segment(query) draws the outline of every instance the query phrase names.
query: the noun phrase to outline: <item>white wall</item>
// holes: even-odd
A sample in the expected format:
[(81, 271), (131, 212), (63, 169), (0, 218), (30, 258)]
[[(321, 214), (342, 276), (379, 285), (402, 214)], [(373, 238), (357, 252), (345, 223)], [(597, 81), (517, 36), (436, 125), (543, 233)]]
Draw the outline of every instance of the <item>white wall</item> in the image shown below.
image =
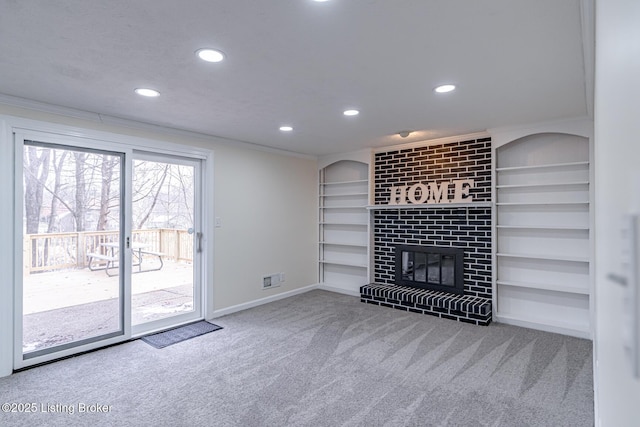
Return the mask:
[[(154, 127), (126, 127), (119, 123), (104, 124), (99, 117), (77, 112), (77, 117), (48, 113), (0, 104), (0, 114), (113, 133), (211, 149), (214, 153), (214, 216), (221, 219), (223, 227), (214, 229), (213, 303), (208, 305), (218, 312), (230, 307), (245, 306), (258, 300), (317, 284), (317, 162), (315, 158), (298, 156), (219, 138), (202, 137), (192, 134), (175, 132)], [(12, 344), (12, 283), (6, 279), (0, 287), (0, 377), (11, 372)], [(285, 272), (285, 281), (280, 287), (267, 290), (261, 289), (262, 275)], [(0, 236), (3, 242), (10, 242), (13, 227), (6, 218), (11, 216), (10, 204), (3, 204), (1, 209), (9, 205), (9, 211), (0, 211), (3, 222)], [(0, 182), (0, 197), (10, 199), (13, 182), (4, 169)], [(2, 256), (0, 267), (12, 265), (13, 250), (8, 243), (0, 243)], [(2, 140), (0, 150), (3, 156), (2, 165), (6, 165), (12, 142)]]
[[(315, 161), (305, 160), (248, 150), (230, 150), (225, 147), (215, 151), (216, 189), (215, 205), (216, 215), (222, 220), (222, 227), (215, 230), (216, 284), (214, 301), (216, 310), (270, 296), (274, 293), (278, 293), (317, 283), (317, 167)], [(262, 276), (285, 272), (285, 280), (277, 289), (261, 290)]]
[(637, 0), (605, 0), (596, 2), (596, 78), (595, 101), (596, 234), (596, 337), (595, 341), (596, 369), (595, 375), (596, 395), (596, 422), (603, 427), (637, 426), (640, 421), (640, 380), (632, 378), (629, 361), (623, 349), (622, 328), (622, 308), (623, 288), (607, 279), (607, 274), (617, 269), (620, 243), (620, 215), (628, 210), (632, 190), (627, 180), (633, 172), (640, 171), (640, 5)]

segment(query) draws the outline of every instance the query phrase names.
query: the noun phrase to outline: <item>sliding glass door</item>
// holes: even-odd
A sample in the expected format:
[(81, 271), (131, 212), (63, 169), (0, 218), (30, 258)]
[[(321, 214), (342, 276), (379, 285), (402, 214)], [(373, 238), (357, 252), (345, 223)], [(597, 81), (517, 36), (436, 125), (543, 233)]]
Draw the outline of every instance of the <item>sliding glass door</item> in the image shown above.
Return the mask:
[(202, 238), (199, 213), (200, 191), (200, 162), (196, 160), (142, 153), (134, 153), (132, 184), (132, 237), (133, 268), (131, 309), (133, 333), (155, 330), (201, 317), (200, 259)]
[(110, 338), (124, 335), (124, 271), (119, 271), (119, 266), (124, 264), (124, 255), (123, 210), (124, 181), (122, 175), (124, 160), (124, 153), (75, 147), (25, 139), (22, 148), (22, 196), (20, 201), (22, 214), (22, 347), (23, 359), (29, 359)]
[(141, 152), (124, 145), (36, 132), (15, 135), (16, 194), (15, 199), (16, 236), (14, 245), (17, 253), (15, 287), (16, 337), (14, 365), (19, 368), (122, 341), (146, 333), (201, 319), (203, 315), (202, 300), (202, 176), (200, 159)]

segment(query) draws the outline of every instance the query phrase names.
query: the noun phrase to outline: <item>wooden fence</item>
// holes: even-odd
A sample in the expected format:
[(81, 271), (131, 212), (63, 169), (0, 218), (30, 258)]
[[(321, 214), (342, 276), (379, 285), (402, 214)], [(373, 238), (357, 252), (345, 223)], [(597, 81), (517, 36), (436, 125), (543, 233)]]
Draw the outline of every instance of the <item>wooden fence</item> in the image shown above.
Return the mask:
[[(117, 231), (93, 231), (91, 232), (32, 234), (24, 235), (23, 250), (23, 256), (25, 273), (59, 270), (73, 268), (86, 268), (89, 260), (87, 254), (92, 253), (104, 253), (106, 249), (100, 245), (110, 242), (117, 242), (119, 234)], [(133, 230), (132, 242), (144, 244), (147, 250), (164, 253), (164, 258), (179, 261), (192, 262), (193, 254), (194, 234), (189, 234), (187, 230), (171, 229), (149, 229), (145, 230)]]

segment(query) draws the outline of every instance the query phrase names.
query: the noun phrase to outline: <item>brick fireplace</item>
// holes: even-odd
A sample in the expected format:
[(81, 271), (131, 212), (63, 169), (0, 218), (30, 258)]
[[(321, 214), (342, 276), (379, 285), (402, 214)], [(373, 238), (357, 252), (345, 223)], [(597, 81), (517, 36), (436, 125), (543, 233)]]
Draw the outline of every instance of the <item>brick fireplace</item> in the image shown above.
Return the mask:
[[(491, 322), (492, 270), (491, 243), (491, 138), (480, 138), (376, 153), (374, 160), (373, 255), (373, 283), (361, 287), (361, 301), (426, 314), (485, 326)], [(441, 248), (443, 252), (454, 250), (463, 251), (463, 260), (461, 292), (427, 289), (423, 286), (408, 286), (396, 277), (398, 262), (396, 258), (397, 249), (406, 247), (429, 248)], [(396, 187), (415, 188), (423, 182), (445, 183), (436, 187), (452, 194), (439, 194), (442, 203), (394, 204), (394, 194)], [(446, 184), (456, 180), (473, 181), (467, 203), (456, 203), (455, 186)], [(419, 199), (426, 201), (426, 194)]]

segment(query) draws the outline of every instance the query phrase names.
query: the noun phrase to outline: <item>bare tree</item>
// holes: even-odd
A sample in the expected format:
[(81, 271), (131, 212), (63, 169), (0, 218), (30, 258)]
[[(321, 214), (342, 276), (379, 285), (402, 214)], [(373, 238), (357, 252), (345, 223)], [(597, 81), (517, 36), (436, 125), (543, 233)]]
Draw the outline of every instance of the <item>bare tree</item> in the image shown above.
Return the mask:
[(103, 160), (101, 166), (101, 173), (102, 183), (101, 181), (100, 210), (96, 230), (107, 230), (107, 228), (110, 210), (111, 196), (111, 186), (113, 179), (114, 170), (115, 166), (119, 164), (118, 158), (110, 156), (103, 156)]
[[(27, 234), (38, 234), (42, 205), (44, 188), (49, 172), (50, 149), (40, 149), (35, 146), (29, 145), (25, 147), (26, 151), (23, 162), (25, 186), (25, 225)], [(34, 240), (31, 249), (31, 262), (36, 264), (37, 256), (37, 242)]]
[(75, 160), (75, 208), (74, 215), (76, 222), (76, 231), (85, 231), (85, 216), (87, 211), (86, 196), (86, 169), (87, 152), (75, 152), (73, 153)]
[(45, 185), (49, 172), (50, 149), (40, 149), (36, 146), (25, 146), (26, 152), (24, 158), (25, 202), (26, 234), (34, 234), (38, 232)]
[[(57, 150), (50, 150), (52, 159), (51, 159), (54, 175), (54, 186), (53, 193), (56, 194), (60, 191), (61, 183), (61, 170), (68, 151), (62, 151), (59, 159), (56, 159)], [(55, 223), (59, 201), (55, 196), (51, 198), (50, 210), (47, 227), (47, 233), (51, 233), (55, 231)], [(44, 254), (43, 256), (44, 262), (48, 264), (49, 254), (49, 239), (44, 240)]]
[[(158, 201), (158, 198), (163, 187), (165, 181), (168, 175), (169, 164), (165, 164), (163, 168), (161, 169), (159, 177), (159, 181), (157, 181), (151, 185), (146, 195), (152, 194), (152, 197), (150, 205), (142, 216), (137, 225), (138, 230), (139, 229), (143, 228), (153, 211)], [(139, 200), (146, 198), (144, 195), (143, 197), (138, 199)]]
[[(61, 186), (61, 173), (64, 162), (69, 152), (65, 150), (61, 150), (59, 158), (57, 158), (58, 150), (52, 150), (52, 160), (54, 175), (54, 185), (52, 190), (52, 194), (56, 195), (60, 192)], [(51, 233), (55, 231), (55, 220), (57, 216), (59, 201), (58, 197), (51, 197), (50, 212), (47, 228), (47, 233)]]
[(194, 183), (192, 174), (184, 175), (182, 167), (178, 167), (178, 178), (180, 185), (180, 192), (182, 196), (184, 205), (186, 208), (187, 221), (191, 224), (193, 224), (192, 206), (193, 202), (193, 187)]

